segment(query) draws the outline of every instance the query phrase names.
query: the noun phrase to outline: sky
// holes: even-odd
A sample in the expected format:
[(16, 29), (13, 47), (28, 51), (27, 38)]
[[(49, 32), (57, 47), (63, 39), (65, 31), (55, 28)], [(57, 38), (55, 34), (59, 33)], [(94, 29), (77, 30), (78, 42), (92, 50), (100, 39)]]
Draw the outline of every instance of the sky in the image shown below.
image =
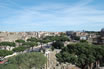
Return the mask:
[(102, 29), (100, 28), (104, 28), (104, 0), (0, 0), (0, 31), (9, 31), (13, 32), (28, 31), (60, 31), (77, 30), (81, 30), (98, 31)]

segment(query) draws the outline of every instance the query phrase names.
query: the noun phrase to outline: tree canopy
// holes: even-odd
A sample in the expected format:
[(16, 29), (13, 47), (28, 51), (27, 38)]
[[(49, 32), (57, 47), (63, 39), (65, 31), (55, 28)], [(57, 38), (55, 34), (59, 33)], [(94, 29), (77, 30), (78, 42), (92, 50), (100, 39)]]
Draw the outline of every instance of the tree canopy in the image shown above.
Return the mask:
[(1, 50), (0, 51), (0, 57), (3, 57), (13, 54), (13, 51)]
[(64, 43), (60, 41), (55, 41), (57, 42), (53, 42), (52, 46), (56, 49), (62, 49), (64, 47)]
[(15, 46), (17, 45), (13, 42), (0, 42), (0, 46)]
[(42, 68), (46, 62), (47, 59), (46, 58), (43, 54), (38, 52), (34, 53), (33, 52), (31, 53), (19, 54), (19, 55), (11, 57), (8, 59), (8, 64), (4, 64), (0, 65), (0, 69), (29, 69), (33, 68), (38, 69)]
[(27, 39), (27, 41), (32, 42), (37, 42), (38, 40), (38, 39), (34, 37), (30, 37), (32, 38)]
[(23, 46), (30, 47), (36, 46), (39, 45), (35, 42), (26, 42), (22, 44)]
[(27, 48), (23, 46), (19, 46), (19, 47), (13, 49), (14, 52), (21, 52), (25, 50)]
[[(75, 44), (71, 44), (66, 47), (64, 47), (60, 53), (56, 54), (57, 60), (61, 63), (67, 63), (65, 62), (71, 63), (81, 68), (81, 69), (85, 69), (89, 67), (87, 66), (92, 67), (91, 64), (96, 64), (96, 62), (100, 61), (98, 62), (103, 63), (104, 63), (104, 59), (103, 61), (104, 57), (104, 53), (103, 55), (104, 49), (104, 47), (102, 46), (98, 46), (86, 43), (79, 43)], [(95, 65), (97, 66), (99, 65)]]
[(14, 42), (20, 43), (24, 43), (25, 41), (21, 39), (19, 39)]

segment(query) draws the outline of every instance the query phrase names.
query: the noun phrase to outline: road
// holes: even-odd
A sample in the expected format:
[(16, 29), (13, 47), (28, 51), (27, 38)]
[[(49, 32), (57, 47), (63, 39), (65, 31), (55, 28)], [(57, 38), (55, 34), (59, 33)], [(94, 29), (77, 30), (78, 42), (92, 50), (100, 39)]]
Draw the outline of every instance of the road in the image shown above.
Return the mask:
[(51, 47), (51, 44), (54, 42), (50, 42), (47, 44), (42, 44), (42, 46), (40, 45), (33, 47), (33, 49), (31, 48), (24, 51), (25, 52), (39, 52), (41, 48), (46, 49)]
[[(11, 55), (6, 56), (3, 58), (8, 58), (22, 53), (35, 52), (39, 52), (41, 48), (41, 45), (40, 45), (33, 47), (33, 51), (32, 48), (28, 49), (27, 49), (23, 52), (16, 52)], [(54, 42), (50, 42), (47, 44), (43, 44), (42, 47), (43, 49), (50, 48), (52, 43)]]

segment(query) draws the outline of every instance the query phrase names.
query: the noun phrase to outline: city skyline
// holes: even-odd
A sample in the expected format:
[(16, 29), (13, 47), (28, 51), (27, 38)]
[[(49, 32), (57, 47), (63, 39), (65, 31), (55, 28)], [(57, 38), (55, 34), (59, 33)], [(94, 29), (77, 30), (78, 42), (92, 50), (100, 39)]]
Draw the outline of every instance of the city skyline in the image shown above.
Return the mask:
[(33, 0), (4, 0), (0, 0), (0, 31), (20, 32), (23, 31), (59, 31), (76, 30), (83, 30), (96, 31), (100, 31), (104, 26), (104, 10), (103, 6), (104, 0), (37, 0), (39, 1)]

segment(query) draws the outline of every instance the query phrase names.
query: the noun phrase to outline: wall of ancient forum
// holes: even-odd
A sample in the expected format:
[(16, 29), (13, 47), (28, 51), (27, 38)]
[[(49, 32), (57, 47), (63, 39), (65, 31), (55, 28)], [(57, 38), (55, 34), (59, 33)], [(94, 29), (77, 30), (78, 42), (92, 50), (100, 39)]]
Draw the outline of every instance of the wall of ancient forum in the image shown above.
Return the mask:
[(33, 37), (39, 38), (47, 36), (51, 36), (60, 35), (60, 32), (0, 32), (0, 42), (4, 41), (8, 41), (12, 42), (18, 39), (28, 40), (26, 39)]

